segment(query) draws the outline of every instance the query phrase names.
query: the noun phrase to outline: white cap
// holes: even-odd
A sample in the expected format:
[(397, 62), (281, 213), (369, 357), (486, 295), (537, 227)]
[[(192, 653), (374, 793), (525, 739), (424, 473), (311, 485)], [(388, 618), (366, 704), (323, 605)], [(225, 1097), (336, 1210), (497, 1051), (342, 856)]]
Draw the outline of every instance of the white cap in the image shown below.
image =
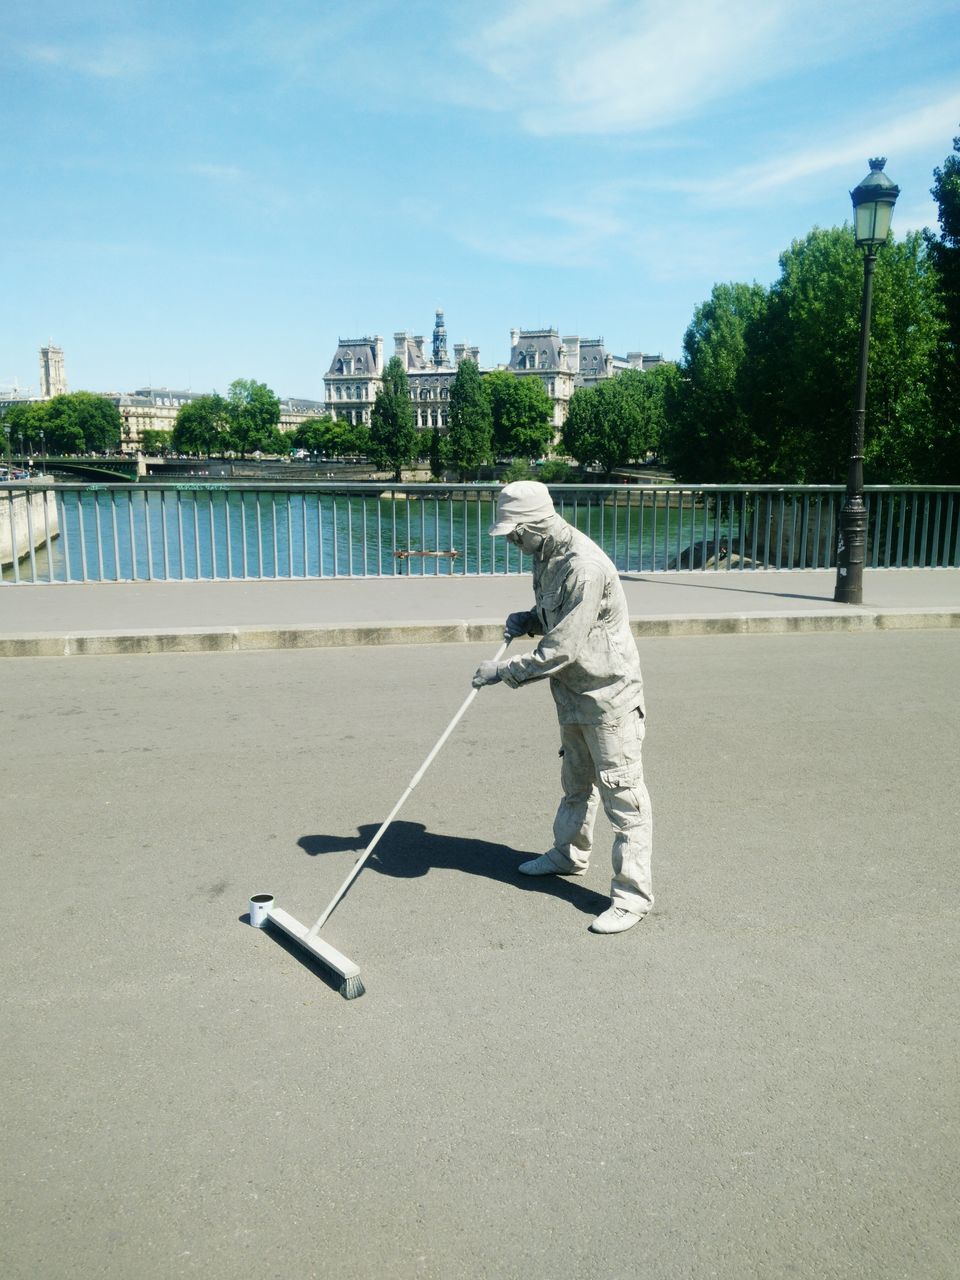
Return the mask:
[(491, 536), (509, 533), (518, 525), (530, 525), (543, 521), (556, 514), (549, 491), (545, 485), (536, 481), (517, 481), (506, 485), (499, 495), (495, 523), (487, 530)]

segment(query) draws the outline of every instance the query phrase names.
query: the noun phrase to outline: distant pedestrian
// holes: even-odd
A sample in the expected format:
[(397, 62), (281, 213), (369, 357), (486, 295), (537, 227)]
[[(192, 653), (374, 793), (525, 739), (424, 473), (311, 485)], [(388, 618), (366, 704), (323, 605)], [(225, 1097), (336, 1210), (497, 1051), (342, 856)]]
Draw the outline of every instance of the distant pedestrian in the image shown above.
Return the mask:
[(615, 832), (612, 854), (611, 906), (589, 925), (595, 933), (621, 933), (639, 922), (654, 904), (651, 879), (652, 811), (643, 776), (641, 748), (645, 732), (643, 688), (637, 647), (630, 628), (626, 600), (615, 566), (595, 543), (556, 513), (547, 487), (533, 480), (507, 484), (500, 494), (491, 535), (502, 535), (533, 559), (534, 609), (507, 616), (504, 637), (542, 636), (534, 650), (498, 662), (484, 661), (472, 678), (475, 688), (504, 681), (511, 689), (549, 677), (560, 725), (562, 798), (554, 820), (552, 848), (518, 867), (524, 875), (585, 875), (592, 849), (594, 824), (600, 802)]

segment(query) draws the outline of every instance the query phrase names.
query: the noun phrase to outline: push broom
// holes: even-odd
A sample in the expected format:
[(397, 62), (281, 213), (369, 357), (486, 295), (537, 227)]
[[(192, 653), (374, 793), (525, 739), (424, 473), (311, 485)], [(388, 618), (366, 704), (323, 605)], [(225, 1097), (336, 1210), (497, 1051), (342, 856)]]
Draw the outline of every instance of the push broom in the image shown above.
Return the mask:
[[(443, 746), (479, 691), (473, 687), (414, 776), (389, 815), (381, 825), (326, 908), (309, 929), (276, 904), (271, 894), (257, 894), (249, 900), (249, 922), (260, 929), (270, 921), (341, 978), (339, 992), (346, 999), (355, 999), (365, 992), (358, 965), (318, 936), (320, 930), (344, 896), (388, 828)], [(507, 638), (492, 660), (499, 662), (510, 642)]]

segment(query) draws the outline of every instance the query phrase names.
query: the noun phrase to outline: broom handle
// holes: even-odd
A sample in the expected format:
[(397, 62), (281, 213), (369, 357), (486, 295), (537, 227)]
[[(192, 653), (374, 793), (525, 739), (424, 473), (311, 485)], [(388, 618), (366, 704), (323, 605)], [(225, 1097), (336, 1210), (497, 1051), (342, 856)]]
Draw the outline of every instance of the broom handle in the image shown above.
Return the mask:
[[(468, 695), (390, 813), (357, 861), (330, 903), (307, 933), (306, 940), (312, 940), (317, 934), (347, 891), (391, 823), (423, 776), (478, 693), (479, 688), (473, 688)], [(494, 656), (493, 661), (500, 661), (511, 640), (507, 638)]]

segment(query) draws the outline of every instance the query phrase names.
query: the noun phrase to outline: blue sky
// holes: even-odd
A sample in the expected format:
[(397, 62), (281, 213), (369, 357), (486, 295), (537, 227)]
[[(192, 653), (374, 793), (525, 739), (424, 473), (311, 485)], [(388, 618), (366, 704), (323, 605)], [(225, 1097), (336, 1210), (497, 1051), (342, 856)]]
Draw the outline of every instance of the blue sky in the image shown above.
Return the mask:
[(389, 355), (395, 330), (430, 334), (436, 307), (445, 309), (449, 341), (478, 345), (483, 366), (508, 360), (510, 327), (556, 326), (562, 333), (605, 338), (608, 350), (660, 352), (675, 359), (694, 309), (720, 280), (774, 281), (780, 252), (814, 225), (837, 226), (850, 218), (849, 190), (868, 172), (867, 157), (886, 154), (888, 175), (901, 186), (894, 232), (936, 224), (929, 187), (960, 129), (960, 1), (804, 0), (551, 1), (463, 3), (297, 0), (50, 1), (42, 6), (2, 0), (0, 120), (5, 179), (0, 206), (0, 383), (37, 387), (37, 348), (50, 339), (64, 348), (70, 389), (128, 390), (147, 384), (224, 390), (236, 376), (262, 379), (280, 394), (319, 398), (337, 338), (382, 333)]

